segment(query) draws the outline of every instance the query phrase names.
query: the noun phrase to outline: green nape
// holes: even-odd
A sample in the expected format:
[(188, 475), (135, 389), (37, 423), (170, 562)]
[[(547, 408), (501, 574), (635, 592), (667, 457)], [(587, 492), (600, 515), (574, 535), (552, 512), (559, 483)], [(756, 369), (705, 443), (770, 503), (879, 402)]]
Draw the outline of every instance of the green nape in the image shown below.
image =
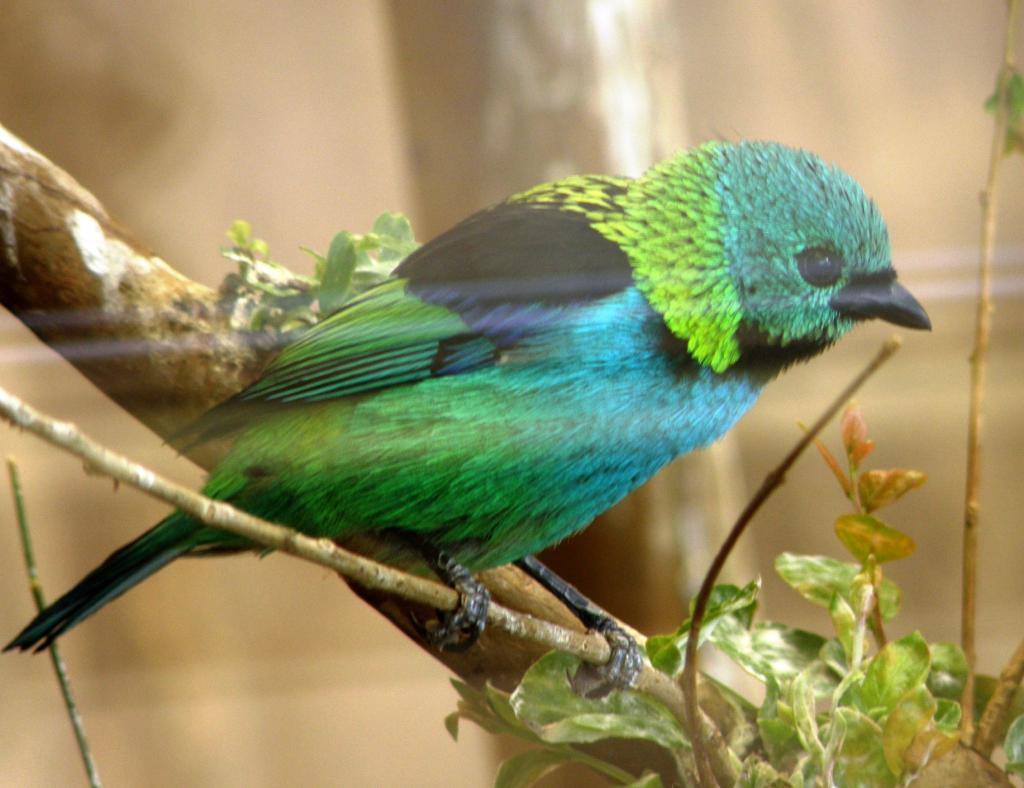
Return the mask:
[(720, 374), (740, 359), (740, 347), (736, 336), (742, 316), (741, 298), (731, 277), (725, 250), (727, 225), (716, 185), (721, 159), (721, 144), (709, 143), (658, 164), (633, 183), (621, 200), (625, 218), (594, 225), (598, 231), (624, 248), (632, 261), (637, 287), (661, 316), (672, 333), (686, 342), (691, 357)]
[(537, 186), (514, 196), (511, 201), (557, 206), (563, 210), (583, 213), (596, 231), (623, 249), (630, 260), (637, 286), (676, 337), (686, 342), (691, 357), (716, 372), (723, 372), (740, 358), (740, 349), (736, 334), (741, 318), (742, 302), (730, 276), (725, 250), (724, 228), (727, 224), (716, 187), (721, 161), (721, 143), (708, 143), (654, 166), (638, 179), (597, 176), (576, 176)]

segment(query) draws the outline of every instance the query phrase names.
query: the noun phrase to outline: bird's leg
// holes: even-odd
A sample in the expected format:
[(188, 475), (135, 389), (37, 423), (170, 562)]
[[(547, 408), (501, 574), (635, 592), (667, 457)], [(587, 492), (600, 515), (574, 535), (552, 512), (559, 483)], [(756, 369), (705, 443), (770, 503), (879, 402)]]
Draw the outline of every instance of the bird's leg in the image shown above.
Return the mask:
[(637, 643), (616, 621), (570, 584), (555, 573), (533, 556), (527, 556), (514, 563), (561, 601), (586, 627), (603, 635), (607, 641), (611, 650), (608, 661), (602, 665), (582, 664), (572, 681), (573, 688), (580, 695), (591, 698), (600, 698), (617, 689), (628, 689), (635, 686), (643, 666), (643, 657)]
[(414, 624), (425, 641), (442, 650), (449, 651), (464, 651), (475, 643), (484, 629), (490, 602), (490, 593), (467, 569), (442, 551), (422, 540), (409, 541), (413, 548), (440, 580), (458, 592), (460, 597), (458, 606), (452, 611), (438, 611), (437, 621), (423, 623), (413, 616)]

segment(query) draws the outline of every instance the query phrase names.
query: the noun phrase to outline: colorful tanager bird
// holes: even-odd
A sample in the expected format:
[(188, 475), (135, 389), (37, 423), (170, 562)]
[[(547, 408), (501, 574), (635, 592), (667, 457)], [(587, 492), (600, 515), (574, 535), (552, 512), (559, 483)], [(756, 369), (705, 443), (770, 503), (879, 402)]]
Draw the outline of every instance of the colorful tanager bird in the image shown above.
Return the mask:
[[(854, 179), (811, 154), (768, 142), (711, 142), (657, 164), (640, 177), (579, 176), (537, 186), (469, 217), (408, 256), (385, 282), (352, 299), (281, 351), (253, 384), (206, 415), (189, 432), (192, 441), (235, 435), (233, 447), (212, 473), (202, 492), (246, 511), (416, 572), (428, 569), (460, 592), (461, 605), (421, 628), (426, 639), (445, 649), (472, 645), (485, 624), (489, 595), (471, 572), (514, 561), (569, 604), (584, 623), (608, 637), (613, 656), (584, 690), (596, 694), (634, 683), (642, 662), (636, 644), (606, 615), (532, 556), (580, 530), (673, 459), (722, 437), (754, 402), (763, 386), (785, 368), (823, 352), (861, 320), (879, 318), (908, 328), (931, 328), (925, 310), (897, 281), (884, 220)], [(110, 601), (182, 555), (254, 549), (258, 546), (175, 512), (110, 557), (35, 618), (6, 649), (41, 649)]]

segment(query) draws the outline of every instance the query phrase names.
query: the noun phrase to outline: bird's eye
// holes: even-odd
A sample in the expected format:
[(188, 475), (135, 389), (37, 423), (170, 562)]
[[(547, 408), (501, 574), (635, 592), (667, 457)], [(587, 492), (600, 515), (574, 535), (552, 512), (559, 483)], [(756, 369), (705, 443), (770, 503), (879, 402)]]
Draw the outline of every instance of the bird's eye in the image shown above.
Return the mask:
[(799, 273), (808, 284), (821, 288), (828, 287), (836, 283), (842, 274), (843, 260), (839, 254), (831, 249), (819, 247), (811, 247), (800, 252), (796, 258)]

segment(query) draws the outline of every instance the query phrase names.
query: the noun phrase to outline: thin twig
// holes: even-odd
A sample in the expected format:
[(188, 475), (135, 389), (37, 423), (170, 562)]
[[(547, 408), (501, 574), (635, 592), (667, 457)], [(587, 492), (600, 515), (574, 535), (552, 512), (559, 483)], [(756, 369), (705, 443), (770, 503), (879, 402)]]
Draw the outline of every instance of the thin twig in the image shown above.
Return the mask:
[[(98, 771), (89, 746), (82, 719), (77, 707), (66, 666), (56, 643), (52, 643), (48, 649), (64, 702), (91, 788), (100, 788), (101, 783)], [(30, 588), (37, 610), (41, 612), (46, 606), (45, 598), (38, 574), (27, 518), (25, 505), (16, 464), (12, 458), (8, 458), (7, 465), (28, 579)]]
[(1005, 734), (1009, 721), (1015, 691), (1024, 678), (1024, 640), (1022, 640), (1001, 673), (993, 693), (981, 717), (974, 739), (973, 748), (986, 758), (990, 756), (995, 745)]
[[(207, 525), (224, 530), (265, 546), (331, 569), (370, 590), (382, 591), (440, 610), (453, 610), (460, 600), (456, 591), (425, 578), (411, 575), (340, 548), (329, 539), (309, 537), (289, 528), (260, 519), (221, 502), (210, 499), (168, 480), (87, 438), (71, 423), (57, 421), (39, 412), (0, 387), (0, 417), (83, 460), (89, 470), (124, 483), (173, 506)], [(589, 663), (604, 664), (610, 652), (605, 637), (595, 634), (582, 634), (507, 608), (493, 602), (489, 605), (488, 624), (523, 639), (576, 656)], [(684, 704), (681, 690), (668, 676), (645, 664), (637, 688), (665, 704), (683, 724)]]
[(806, 448), (867, 379), (899, 349), (901, 342), (898, 336), (893, 336), (882, 347), (876, 355), (851, 383), (846, 386), (801, 438), (775, 469), (768, 473), (761, 486), (740, 514), (710, 566), (695, 601), (686, 648), (684, 669), (681, 681), (686, 705), (687, 730), (692, 742), (702, 785), (713, 786), (717, 784), (712, 775), (704, 740), (698, 725), (696, 682), (698, 667), (697, 645), (710, 594), (729, 555), (757, 511), (770, 496), (784, 481), (787, 472)]
[(992, 264), (996, 233), (1000, 164), (1005, 151), (1008, 116), (1007, 89), (1014, 67), (1019, 0), (1009, 0), (1003, 62), (1000, 72), (996, 92), (995, 119), (986, 187), (981, 197), (982, 209), (981, 254), (979, 266), (979, 293), (977, 303), (975, 340), (971, 358), (971, 386), (968, 422), (967, 459), (963, 542), (961, 644), (967, 660), (968, 674), (962, 698), (961, 736), (965, 742), (970, 741), (973, 730), (973, 701), (976, 652), (977, 553), (978, 547), (980, 474), (983, 406), (993, 307), (991, 295)]

